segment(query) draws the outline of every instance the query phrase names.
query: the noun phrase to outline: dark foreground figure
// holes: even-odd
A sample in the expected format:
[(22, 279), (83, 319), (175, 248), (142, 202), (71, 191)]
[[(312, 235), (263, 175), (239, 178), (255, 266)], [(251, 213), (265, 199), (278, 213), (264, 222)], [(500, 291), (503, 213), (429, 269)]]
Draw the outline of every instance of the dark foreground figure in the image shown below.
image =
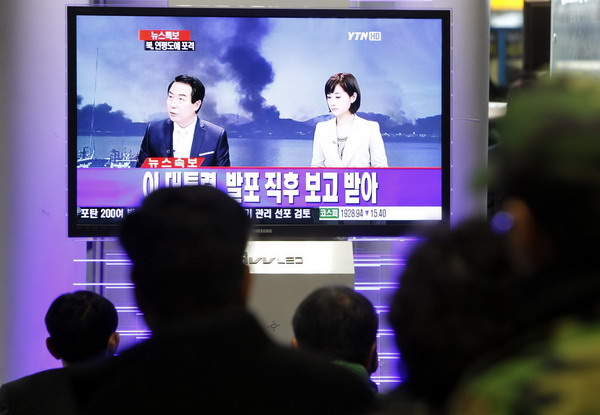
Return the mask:
[(124, 220), (120, 239), (133, 264), (131, 277), (135, 285), (136, 299), (153, 334), (152, 338), (126, 351), (106, 364), (79, 370), (71, 375), (77, 403), (83, 414), (345, 414), (362, 413), (372, 402), (372, 393), (357, 376), (329, 363), (274, 344), (244, 306), (249, 288), (247, 268), (242, 262), (250, 227), (249, 219), (240, 205), (214, 187), (201, 186), (158, 190), (147, 198), (140, 209)]
[[(118, 315), (114, 305), (107, 299), (98, 294), (88, 291), (76, 291), (61, 295), (53, 301), (45, 317), (45, 322), (49, 335), (46, 341), (47, 348), (53, 357), (62, 361), (64, 367), (71, 367), (95, 360), (103, 359), (114, 354), (119, 344), (119, 335), (116, 331), (118, 324)], [(68, 382), (68, 369), (61, 368), (48, 370), (30, 375), (5, 384), (0, 387), (0, 415), (67, 415), (76, 412)]]

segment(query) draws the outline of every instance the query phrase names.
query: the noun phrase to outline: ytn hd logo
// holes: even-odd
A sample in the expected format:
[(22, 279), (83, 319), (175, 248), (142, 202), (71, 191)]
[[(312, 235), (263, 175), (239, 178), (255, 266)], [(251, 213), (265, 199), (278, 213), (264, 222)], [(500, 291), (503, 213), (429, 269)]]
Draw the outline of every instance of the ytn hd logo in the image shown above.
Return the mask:
[(382, 39), (382, 32), (376, 32), (373, 31), (369, 32), (348, 32), (348, 40), (353, 41), (351, 40), (358, 41), (381, 41)]

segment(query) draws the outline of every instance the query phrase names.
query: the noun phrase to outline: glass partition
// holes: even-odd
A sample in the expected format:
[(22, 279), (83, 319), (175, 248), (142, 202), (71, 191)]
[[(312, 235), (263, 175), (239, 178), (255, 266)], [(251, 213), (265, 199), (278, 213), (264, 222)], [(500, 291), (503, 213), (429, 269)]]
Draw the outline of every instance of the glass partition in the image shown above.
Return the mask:
[(552, 29), (551, 58), (551, 69), (552, 73), (563, 72), (579, 72), (595, 74), (600, 74), (600, 0), (552, 0)]

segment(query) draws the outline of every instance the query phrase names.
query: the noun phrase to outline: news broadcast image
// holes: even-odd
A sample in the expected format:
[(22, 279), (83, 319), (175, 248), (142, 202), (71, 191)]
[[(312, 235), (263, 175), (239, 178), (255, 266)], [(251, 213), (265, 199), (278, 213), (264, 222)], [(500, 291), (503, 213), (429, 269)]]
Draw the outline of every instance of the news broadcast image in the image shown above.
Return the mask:
[[(74, 19), (76, 76), (75, 103), (76, 130), (69, 138), (77, 140), (69, 161), (74, 165), (76, 193), (74, 202), (76, 225), (113, 224), (138, 206), (143, 197), (158, 187), (207, 184), (219, 187), (241, 203), (257, 223), (310, 224), (346, 221), (376, 222), (442, 220), (442, 169), (443, 105), (443, 26), (439, 18), (382, 18), (274, 17), (80, 14)], [(144, 168), (135, 168), (142, 139), (149, 123), (168, 118), (166, 102), (169, 83), (181, 73), (198, 77), (207, 89), (198, 117), (226, 129), (231, 167), (204, 167), (191, 160), (157, 158)], [(335, 73), (352, 73), (360, 85), (361, 103), (357, 116), (378, 123), (389, 167), (311, 168), (316, 123), (334, 118), (327, 105), (324, 89), (327, 79)]]

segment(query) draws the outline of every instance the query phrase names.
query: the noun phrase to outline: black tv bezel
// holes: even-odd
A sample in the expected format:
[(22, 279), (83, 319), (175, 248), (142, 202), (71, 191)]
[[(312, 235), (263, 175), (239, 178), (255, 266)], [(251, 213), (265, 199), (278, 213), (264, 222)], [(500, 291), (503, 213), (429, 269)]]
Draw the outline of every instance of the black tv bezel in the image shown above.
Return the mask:
[(441, 132), (442, 192), (442, 219), (433, 221), (416, 220), (398, 221), (388, 224), (371, 224), (355, 221), (339, 221), (335, 223), (311, 224), (256, 224), (253, 229), (253, 238), (261, 240), (328, 239), (356, 237), (392, 237), (405, 235), (418, 226), (423, 226), (434, 223), (448, 223), (450, 215), (450, 173), (451, 113), (451, 10), (437, 9), (402, 10), (397, 9), (298, 9), (217, 7), (201, 8), (135, 7), (113, 7), (67, 6), (67, 139), (68, 152), (67, 157), (68, 181), (68, 236), (76, 238), (91, 238), (114, 237), (118, 235), (118, 224), (105, 225), (99, 224), (90, 225), (77, 223), (77, 60), (76, 17), (85, 15), (113, 16), (156, 16), (241, 17), (337, 18), (374, 18), (439, 19), (442, 25), (442, 97), (441, 104), (442, 126)]

